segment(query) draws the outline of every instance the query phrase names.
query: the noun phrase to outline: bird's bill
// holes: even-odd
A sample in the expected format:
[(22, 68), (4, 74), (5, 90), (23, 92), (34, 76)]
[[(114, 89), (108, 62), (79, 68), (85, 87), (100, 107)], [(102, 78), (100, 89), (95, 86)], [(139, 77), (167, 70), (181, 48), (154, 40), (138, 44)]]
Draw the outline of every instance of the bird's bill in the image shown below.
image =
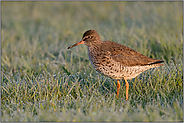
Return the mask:
[(84, 44), (84, 41), (82, 40), (77, 43), (67, 48), (69, 49), (78, 45), (83, 44)]

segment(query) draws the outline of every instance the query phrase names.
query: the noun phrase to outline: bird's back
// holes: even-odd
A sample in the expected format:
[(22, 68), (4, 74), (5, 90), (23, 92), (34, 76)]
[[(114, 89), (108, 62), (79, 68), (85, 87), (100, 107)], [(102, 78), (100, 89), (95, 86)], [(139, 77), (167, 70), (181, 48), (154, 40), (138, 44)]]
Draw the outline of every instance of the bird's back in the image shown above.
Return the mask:
[(100, 48), (103, 52), (104, 50), (110, 52), (111, 56), (112, 59), (116, 61), (121, 63), (122, 65), (127, 66), (135, 66), (140, 65), (138, 66), (150, 65), (156, 63), (154, 64), (158, 64), (162, 62), (163, 62), (163, 61), (155, 59), (153, 59), (143, 55), (140, 53), (126, 46), (110, 41), (104, 41)]

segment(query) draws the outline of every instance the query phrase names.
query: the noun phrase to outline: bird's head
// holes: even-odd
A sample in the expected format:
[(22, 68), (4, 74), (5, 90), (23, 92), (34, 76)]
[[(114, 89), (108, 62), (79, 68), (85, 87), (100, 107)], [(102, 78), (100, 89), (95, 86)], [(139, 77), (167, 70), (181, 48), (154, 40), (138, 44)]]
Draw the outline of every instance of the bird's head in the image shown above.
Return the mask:
[(100, 42), (102, 42), (100, 37), (98, 33), (94, 30), (90, 30), (86, 31), (83, 35), (82, 40), (75, 44), (67, 48), (69, 49), (73, 47), (78, 45), (83, 44), (87, 45), (88, 47), (93, 46), (94, 46)]

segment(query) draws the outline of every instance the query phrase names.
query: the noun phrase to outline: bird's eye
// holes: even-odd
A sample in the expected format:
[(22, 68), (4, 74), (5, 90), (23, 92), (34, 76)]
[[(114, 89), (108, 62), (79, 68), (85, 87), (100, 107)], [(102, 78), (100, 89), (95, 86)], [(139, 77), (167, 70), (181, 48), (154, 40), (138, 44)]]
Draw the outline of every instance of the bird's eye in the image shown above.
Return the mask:
[(85, 41), (91, 38), (91, 36), (86, 36), (86, 38), (85, 36), (83, 40)]

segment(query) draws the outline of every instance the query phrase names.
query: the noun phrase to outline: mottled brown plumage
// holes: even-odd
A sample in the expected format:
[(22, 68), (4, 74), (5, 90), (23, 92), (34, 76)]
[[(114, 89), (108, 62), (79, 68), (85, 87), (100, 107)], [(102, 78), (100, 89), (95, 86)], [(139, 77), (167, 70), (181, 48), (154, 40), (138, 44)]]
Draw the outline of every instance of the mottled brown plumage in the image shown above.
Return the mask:
[(68, 48), (68, 49), (72, 47), (76, 46), (80, 44), (84, 44), (88, 46), (88, 55), (91, 62), (94, 68), (100, 73), (111, 78), (116, 79), (117, 79), (117, 96), (118, 98), (120, 86), (119, 79), (124, 79), (126, 83), (126, 101), (128, 98), (128, 93), (129, 85), (127, 81), (127, 79), (131, 79), (135, 77), (144, 71), (148, 69), (161, 66), (163, 61), (155, 59), (153, 59), (143, 55), (140, 53), (126, 46), (110, 41), (102, 41), (100, 37), (96, 31), (94, 30), (89, 30), (84, 33), (81, 41), (69, 47)]

